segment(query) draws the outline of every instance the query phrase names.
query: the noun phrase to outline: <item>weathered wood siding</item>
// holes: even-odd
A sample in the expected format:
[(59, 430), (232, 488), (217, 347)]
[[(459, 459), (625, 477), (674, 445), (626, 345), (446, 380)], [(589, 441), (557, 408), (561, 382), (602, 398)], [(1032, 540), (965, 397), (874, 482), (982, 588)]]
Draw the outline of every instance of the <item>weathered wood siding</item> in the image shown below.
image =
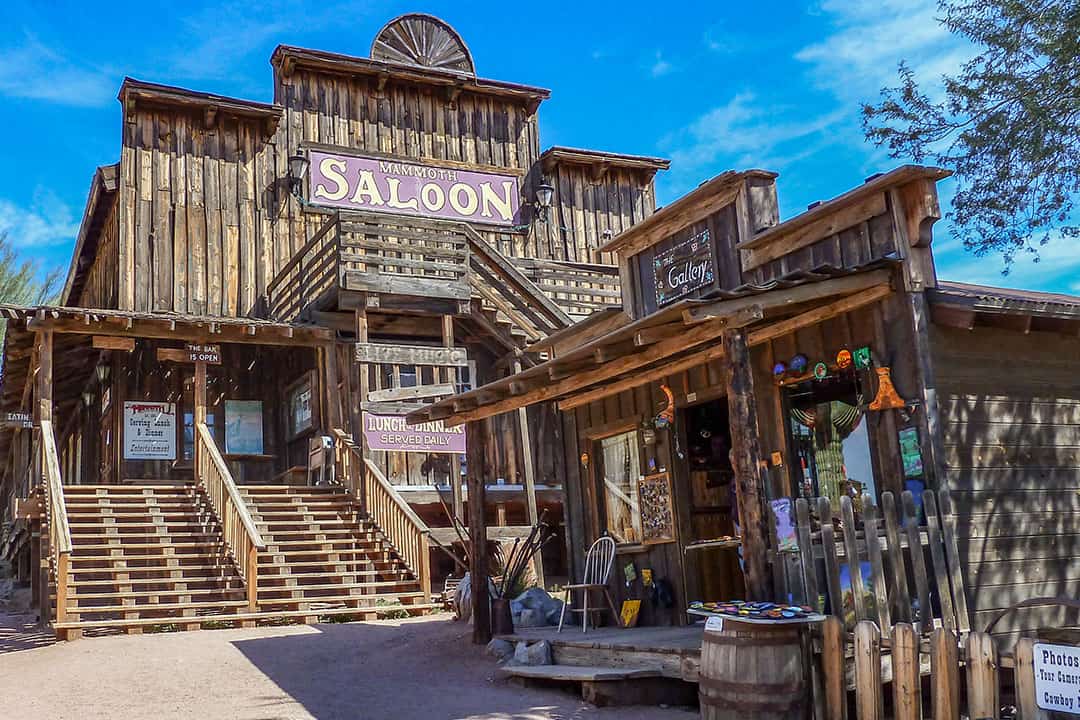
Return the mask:
[(86, 277), (80, 296), (74, 299), (76, 305), (84, 307), (111, 309), (117, 308), (119, 287), (118, 266), (118, 237), (119, 227), (117, 203), (114, 201), (102, 226), (96, 255)]
[(618, 259), (611, 253), (604, 253), (594, 259), (593, 251), (611, 238), (651, 215), (655, 209), (655, 190), (652, 182), (642, 183), (642, 171), (623, 168), (611, 168), (599, 178), (594, 177), (592, 169), (580, 164), (559, 163), (546, 174), (547, 181), (555, 188), (549, 222), (535, 225), (535, 234), (526, 247), (514, 255), (582, 262), (599, 262), (615, 265)]
[(226, 316), (256, 315), (267, 284), (298, 248), (278, 227), (287, 193), (275, 179), (284, 177), (285, 158), (277, 141), (266, 142), (264, 121), (219, 117), (207, 128), (201, 112), (171, 108), (159, 109), (140, 105), (125, 111), (119, 194), (119, 233), (120, 308)]
[[(945, 448), (947, 482), (959, 520), (958, 543), (962, 561), (966, 563), (966, 582), (973, 629), (983, 629), (998, 610), (1030, 598), (1044, 596), (1076, 597), (1080, 592), (1080, 376), (1076, 371), (1076, 358), (1080, 356), (1080, 339), (1049, 333), (1025, 333), (981, 327), (968, 331), (934, 325), (931, 338)], [(1077, 612), (1054, 608), (1020, 610), (1000, 622), (995, 632), (1012, 632), (1077, 623)]]

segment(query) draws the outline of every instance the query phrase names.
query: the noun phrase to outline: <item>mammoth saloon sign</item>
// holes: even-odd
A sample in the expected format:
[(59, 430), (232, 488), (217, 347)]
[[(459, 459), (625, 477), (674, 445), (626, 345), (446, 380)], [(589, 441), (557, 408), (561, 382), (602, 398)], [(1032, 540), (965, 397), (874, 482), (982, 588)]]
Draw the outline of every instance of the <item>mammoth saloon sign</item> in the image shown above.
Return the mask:
[(517, 176), (480, 172), (384, 158), (350, 155), (311, 149), (310, 153), (309, 198), (313, 204), (350, 209), (466, 221), (492, 225), (509, 226), (519, 224), (520, 202)]

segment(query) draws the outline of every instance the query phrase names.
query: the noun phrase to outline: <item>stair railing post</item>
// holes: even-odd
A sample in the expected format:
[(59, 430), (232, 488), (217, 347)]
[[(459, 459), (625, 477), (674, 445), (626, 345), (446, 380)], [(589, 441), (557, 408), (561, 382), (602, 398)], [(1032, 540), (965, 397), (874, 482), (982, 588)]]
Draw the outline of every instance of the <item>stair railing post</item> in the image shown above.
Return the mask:
[(246, 576), (248, 612), (257, 612), (258, 576), (258, 555), (257, 550), (254, 545), (249, 543), (246, 561)]

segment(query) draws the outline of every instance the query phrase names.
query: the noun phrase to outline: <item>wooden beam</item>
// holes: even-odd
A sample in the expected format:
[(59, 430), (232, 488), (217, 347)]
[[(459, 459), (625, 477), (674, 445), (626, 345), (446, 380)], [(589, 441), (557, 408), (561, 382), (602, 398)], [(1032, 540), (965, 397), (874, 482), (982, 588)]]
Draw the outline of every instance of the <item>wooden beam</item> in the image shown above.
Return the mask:
[(418, 385), (410, 387), (393, 388), (371, 391), (368, 395), (369, 400), (373, 402), (391, 401), (407, 401), (425, 398), (449, 396), (455, 394), (455, 386), (451, 383), (440, 383), (438, 384)]
[(133, 352), (135, 344), (134, 338), (95, 335), (92, 339), (92, 348), (100, 350), (111, 350), (129, 352)]
[(758, 426), (752, 367), (745, 329), (731, 329), (723, 332), (723, 346), (727, 359), (727, 394), (732, 442), (732, 463), (735, 474), (736, 501), (741, 528), (743, 556), (747, 595), (749, 599), (762, 601), (773, 599), (772, 584), (767, 561), (767, 535), (763, 502), (763, 484), (761, 474), (761, 453), (758, 436)]
[(53, 413), (53, 333), (49, 329), (39, 334), (39, 344), (37, 384), (38, 412), (37, 421), (52, 421)]
[[(531, 438), (526, 407), (519, 407), (517, 411), (517, 420), (522, 454), (526, 496), (529, 524), (534, 527), (539, 521), (538, 503), (535, 488), (535, 472)], [(534, 562), (538, 583), (541, 588), (545, 588), (545, 581), (542, 557), (537, 553)], [(521, 361), (514, 361), (514, 373), (521, 372)]]
[(215, 323), (204, 321), (178, 322), (174, 319), (137, 318), (109, 315), (99, 315), (88, 324), (82, 319), (38, 316), (27, 320), (27, 328), (34, 331), (47, 329), (59, 334), (75, 334), (153, 339), (182, 340), (190, 342), (240, 343), (297, 346), (314, 346), (333, 340), (331, 332), (323, 328), (304, 328), (300, 337), (296, 337), (296, 329), (290, 326), (270, 326), (254, 325), (257, 329), (255, 335), (249, 335), (246, 329), (252, 325)]
[(812, 282), (781, 290), (775, 290), (757, 295), (718, 301), (689, 308), (683, 311), (684, 321), (689, 324), (714, 320), (720, 317), (728, 317), (746, 308), (758, 305), (764, 310), (773, 310), (787, 306), (794, 306), (807, 302), (820, 301), (831, 296), (851, 294), (890, 282), (893, 273), (888, 268), (860, 273), (818, 282)]
[(821, 240), (886, 212), (885, 196), (882, 191), (868, 196), (851, 205), (846, 206), (809, 223), (785, 232), (782, 224), (738, 245), (743, 270), (748, 271), (813, 244)]
[(157, 348), (156, 353), (156, 359), (160, 362), (165, 362), (188, 363), (189, 359), (188, 353), (185, 349), (177, 348)]
[(488, 545), (485, 516), (486, 492), (484, 464), (487, 430), (485, 421), (469, 422), (466, 428), (468, 485), (469, 497), (468, 507), (470, 546), (470, 568), (473, 629), (473, 640), (475, 644), (485, 645), (491, 640), (491, 629), (488, 584), (489, 571), (488, 562)]
[[(567, 411), (621, 392), (668, 377), (713, 360), (724, 357), (723, 344), (717, 344), (638, 374), (615, 381), (560, 401), (557, 408), (562, 411)], [(860, 294), (850, 296), (824, 306), (810, 310), (779, 322), (749, 332), (748, 341), (751, 346), (760, 345), (773, 339), (879, 301), (893, 292), (888, 285), (883, 285)]]
[[(461, 470), (461, 458), (459, 454), (451, 454), (450, 481), (452, 492), (452, 512), (454, 516), (452, 523), (456, 521), (465, 522)], [(441, 326), (443, 346), (447, 348), (453, 348), (455, 343), (455, 335), (454, 318), (450, 315), (443, 315), (441, 319)], [(460, 372), (457, 368), (445, 367), (440, 370), (440, 376), (443, 381), (455, 383), (459, 380), (458, 376)], [(471, 380), (475, 383), (475, 377)]]

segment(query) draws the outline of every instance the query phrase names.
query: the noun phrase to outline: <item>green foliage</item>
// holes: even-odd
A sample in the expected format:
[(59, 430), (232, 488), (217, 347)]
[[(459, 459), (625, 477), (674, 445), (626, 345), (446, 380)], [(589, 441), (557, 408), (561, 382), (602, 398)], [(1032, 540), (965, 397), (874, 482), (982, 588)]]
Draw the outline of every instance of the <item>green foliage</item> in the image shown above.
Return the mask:
[[(19, 254), (5, 233), (0, 233), (0, 303), (8, 303), (22, 305), (34, 305), (47, 304), (55, 300), (59, 289), (60, 269), (55, 268), (43, 274), (38, 264), (31, 259), (20, 259)], [(0, 342), (2, 342), (7, 323), (0, 323)]]
[(957, 75), (944, 77), (944, 100), (936, 101), (921, 89), (910, 67), (902, 62), (899, 69), (900, 86), (883, 89), (878, 105), (863, 105), (863, 123), (867, 138), (888, 148), (892, 157), (911, 157), (917, 162), (929, 161), (955, 170), (957, 189), (950, 218), (965, 247), (979, 256), (998, 251), (1004, 256), (1006, 273), (1017, 252), (1037, 253), (1055, 231), (1072, 238), (1080, 237), (1075, 203), (1080, 192), (1080, 4), (1075, 0), (939, 0), (942, 22), (951, 32), (972, 41), (980, 53), (963, 65)]

